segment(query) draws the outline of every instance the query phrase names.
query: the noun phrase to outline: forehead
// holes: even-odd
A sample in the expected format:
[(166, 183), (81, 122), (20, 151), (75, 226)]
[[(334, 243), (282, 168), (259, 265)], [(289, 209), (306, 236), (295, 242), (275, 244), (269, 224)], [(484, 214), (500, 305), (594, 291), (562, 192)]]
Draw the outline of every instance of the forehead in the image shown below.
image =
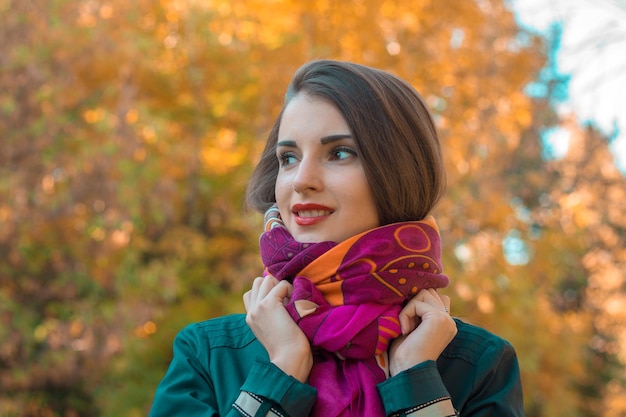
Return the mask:
[(286, 106), (281, 117), (278, 134), (279, 138), (297, 139), (297, 137), (315, 136), (319, 137), (331, 134), (343, 134), (350, 133), (350, 129), (347, 122), (341, 113), (334, 104), (327, 100), (319, 97), (311, 96), (305, 93), (300, 93), (293, 98)]

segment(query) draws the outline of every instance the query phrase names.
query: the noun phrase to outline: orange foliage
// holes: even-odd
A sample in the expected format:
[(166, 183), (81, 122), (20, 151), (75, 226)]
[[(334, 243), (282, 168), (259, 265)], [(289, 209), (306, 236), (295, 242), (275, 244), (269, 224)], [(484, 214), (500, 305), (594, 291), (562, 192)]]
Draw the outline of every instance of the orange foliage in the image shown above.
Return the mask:
[[(326, 57), (353, 61), (390, 70), (414, 84), (431, 107), (442, 136), (449, 181), (448, 194), (435, 213), (442, 231), (454, 313), (503, 335), (516, 346), (521, 363), (529, 416), (617, 415), (625, 409), (623, 374), (603, 375), (612, 359), (626, 363), (625, 236), (625, 179), (615, 168), (603, 137), (563, 120), (575, 143), (564, 160), (548, 161), (541, 158), (541, 131), (558, 120), (547, 100), (532, 99), (522, 93), (546, 62), (544, 41), (521, 30), (503, 0), (462, 1), (400, 0), (299, 1), (289, 0), (111, 0), (49, 1), (37, 0), (0, 3), (0, 36), (4, 45), (0, 78), (0, 373), (0, 409), (22, 415), (145, 415), (154, 388), (169, 357), (172, 336), (186, 322), (241, 309), (240, 294), (260, 271), (257, 247), (260, 217), (242, 211), (244, 187), (268, 131), (282, 104), (284, 91), (294, 70), (307, 60)], [(502, 242), (514, 231), (528, 262), (509, 263)], [(51, 397), (62, 396), (53, 410)]]

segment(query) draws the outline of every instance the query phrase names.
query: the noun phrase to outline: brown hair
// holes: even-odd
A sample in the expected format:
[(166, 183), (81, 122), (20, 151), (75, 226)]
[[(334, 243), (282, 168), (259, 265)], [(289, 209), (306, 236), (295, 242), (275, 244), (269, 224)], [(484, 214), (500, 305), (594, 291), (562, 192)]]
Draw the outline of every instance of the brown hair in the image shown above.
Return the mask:
[(402, 221), (421, 220), (430, 212), (442, 195), (445, 187), (445, 174), (438, 135), (432, 118), (422, 97), (410, 84), (396, 76), (387, 72), (358, 64), (327, 60), (319, 60), (307, 63), (297, 70), (288, 88), (283, 109), (271, 130), (260, 160), (248, 184), (247, 195), (247, 205), (264, 213), (275, 201), (275, 184), (279, 168), (275, 151), (282, 114), (285, 108), (297, 94), (302, 93), (326, 100), (336, 106), (345, 119), (354, 137), (367, 179), (374, 195), (381, 225)]

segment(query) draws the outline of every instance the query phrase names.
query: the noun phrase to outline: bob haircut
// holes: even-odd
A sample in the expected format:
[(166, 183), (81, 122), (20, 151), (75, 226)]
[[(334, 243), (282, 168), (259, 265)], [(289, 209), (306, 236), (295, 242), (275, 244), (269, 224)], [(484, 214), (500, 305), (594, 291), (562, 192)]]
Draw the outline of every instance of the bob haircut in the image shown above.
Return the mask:
[(248, 184), (246, 198), (248, 206), (263, 213), (276, 202), (275, 185), (279, 169), (275, 148), (284, 109), (297, 94), (304, 94), (325, 100), (334, 105), (342, 114), (353, 135), (366, 177), (373, 194), (381, 225), (404, 221), (423, 219), (435, 206), (445, 189), (445, 174), (437, 130), (423, 98), (411, 85), (398, 77), (387, 72), (358, 64), (328, 60), (318, 60), (307, 63), (297, 70), (287, 90), (283, 108), (269, 134), (266, 145), (259, 162)]

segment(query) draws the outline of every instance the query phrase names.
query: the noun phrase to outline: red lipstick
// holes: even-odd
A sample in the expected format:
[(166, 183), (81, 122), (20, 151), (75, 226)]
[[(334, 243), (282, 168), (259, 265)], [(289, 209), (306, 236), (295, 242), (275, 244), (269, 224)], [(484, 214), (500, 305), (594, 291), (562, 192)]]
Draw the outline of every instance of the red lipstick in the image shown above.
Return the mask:
[(296, 204), (292, 206), (292, 211), (295, 223), (300, 226), (309, 226), (317, 224), (330, 216), (333, 211), (331, 208), (317, 204), (308, 203), (304, 204)]

